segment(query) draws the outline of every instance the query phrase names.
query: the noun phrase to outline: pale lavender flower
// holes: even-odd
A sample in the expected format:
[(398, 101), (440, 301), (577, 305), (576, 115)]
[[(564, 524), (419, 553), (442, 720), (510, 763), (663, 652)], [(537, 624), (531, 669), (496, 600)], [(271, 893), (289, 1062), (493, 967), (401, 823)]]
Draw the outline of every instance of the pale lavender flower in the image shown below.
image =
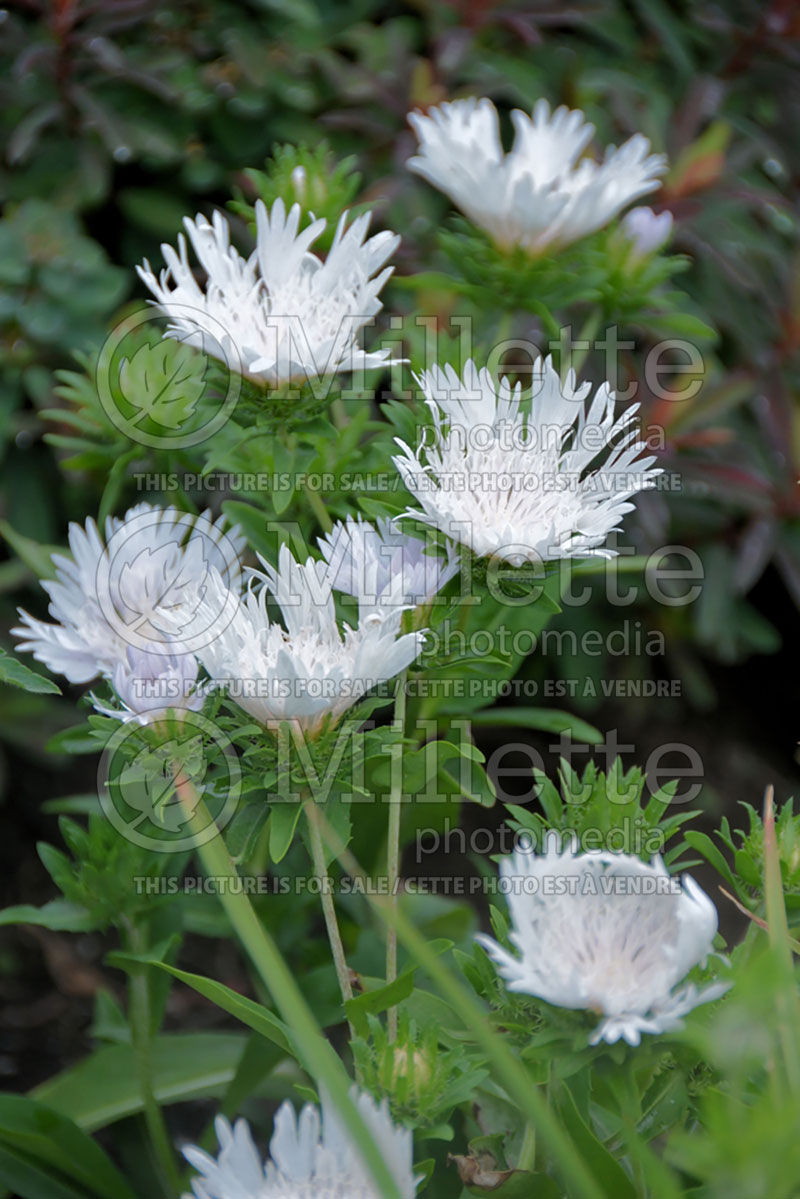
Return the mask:
[(418, 607), (429, 602), (459, 570), (459, 558), (452, 543), (446, 544), (444, 558), (431, 551), (423, 539), (402, 532), (388, 519), (377, 519), (377, 528), (361, 518), (349, 517), (346, 522), (338, 522), (329, 534), (319, 540), (320, 549), (329, 566), (331, 584), (334, 589), (357, 598), (362, 617), (372, 611), (393, 610)]
[(671, 234), (673, 223), (672, 213), (667, 210), (657, 214), (648, 206), (638, 206), (628, 212), (621, 222), (622, 233), (630, 242), (634, 256), (638, 260), (655, 253), (668, 241)]

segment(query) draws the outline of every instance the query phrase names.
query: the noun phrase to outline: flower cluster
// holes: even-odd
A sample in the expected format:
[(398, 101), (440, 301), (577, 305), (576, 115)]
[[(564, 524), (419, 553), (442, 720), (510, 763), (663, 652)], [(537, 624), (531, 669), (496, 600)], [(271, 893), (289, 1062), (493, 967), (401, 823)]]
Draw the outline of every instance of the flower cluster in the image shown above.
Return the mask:
[[(420, 654), (437, 595), (452, 581), (466, 552), (513, 565), (614, 554), (608, 539), (660, 471), (637, 430), (637, 404), (618, 414), (610, 384), (580, 383), (572, 369), (561, 378), (550, 357), (532, 364), (528, 388), (467, 360), (461, 371), (433, 364), (418, 376), (429, 420), (418, 446), (398, 438), (393, 462), (415, 504), (393, 520), (348, 516), (319, 539), (319, 554), (299, 561), (284, 543), (276, 560), (244, 570), (245, 538), (218, 518), (141, 504), (105, 522), (104, 539), (93, 521), (69, 527), (70, 556), (54, 555), (55, 577), (44, 582), (52, 624), (21, 611), (18, 646), (76, 685), (104, 680), (114, 699), (92, 697), (96, 711), (119, 720), (155, 725), (169, 709), (201, 710), (210, 691), (221, 691), (265, 731), (287, 724), (304, 737), (318, 738), (363, 696), (409, 669)], [(519, 852), (499, 867), (509, 891), (512, 952), (487, 935), (478, 937), (510, 989), (564, 1008), (590, 1010), (602, 1017), (589, 1042), (638, 1041), (674, 1029), (688, 1011), (723, 994), (722, 982), (700, 989), (686, 978), (711, 952), (718, 922), (714, 905), (692, 879), (674, 880), (657, 857), (650, 865), (623, 853), (584, 853), (552, 836), (541, 855)], [(389, 350), (364, 351), (357, 338), (378, 312), (398, 237), (386, 231), (368, 238), (369, 216), (341, 217), (326, 257), (312, 252), (327, 224), (278, 199), (255, 205), (256, 246), (247, 258), (234, 247), (225, 217), (187, 219), (176, 249), (162, 246), (166, 267), (157, 276), (146, 260), (138, 272), (169, 322), (168, 335), (210, 353), (269, 388), (388, 364)], [(531, 116), (515, 111), (515, 146), (505, 154), (493, 103), (469, 98), (409, 116), (421, 144), (408, 166), (444, 192), (501, 248), (541, 257), (600, 229), (657, 186), (667, 164), (640, 133), (599, 161), (584, 156), (595, 132), (580, 113), (538, 102)], [(379, 1199), (374, 1181), (330, 1101), (320, 1107), (283, 1104), (275, 1117), (269, 1160), (262, 1162), (246, 1123), (217, 1119), (218, 1157), (189, 1147), (194, 1199)], [(374, 1138), (402, 1199), (416, 1195), (410, 1131), (393, 1125), (387, 1106), (355, 1092), (357, 1111)], [(623, 217), (613, 236), (640, 276), (671, 232), (671, 217), (640, 206)], [(403, 520), (425, 525), (434, 546), (402, 529)], [(306, 193), (305, 168), (291, 172), (295, 195)], [(206, 276), (200, 284), (190, 263), (187, 238)]]
[[(286, 720), (310, 735), (319, 732), (325, 719), (337, 720), (353, 703), (409, 666), (422, 649), (422, 632), (401, 634), (402, 609), (363, 612), (356, 629), (337, 621), (329, 567), (311, 558), (299, 564), (286, 546), (281, 547), (277, 569), (262, 561), (263, 571), (252, 571), (253, 579), (232, 620), (198, 656), (214, 684), (225, 689), (235, 680), (260, 679), (275, 684), (237, 696), (240, 706), (262, 724), (270, 728)], [(205, 602), (210, 619), (225, 604), (225, 587), (218, 574), (213, 574)], [(268, 597), (274, 597), (283, 618), (283, 624), (270, 620), (267, 608)]]
[[(451, 550), (447, 561), (424, 555), (425, 543), (383, 525), (377, 530), (364, 521), (341, 523), (322, 544), (328, 560), (297, 562), (286, 545), (280, 549), (277, 569), (263, 561), (245, 589), (239, 556), (245, 545), (237, 530), (224, 534), (221, 523), (140, 504), (120, 520), (109, 518), (105, 546), (93, 522), (69, 530), (73, 559), (55, 555), (56, 580), (43, 583), (51, 598), (50, 612), (57, 622), (49, 625), (23, 612), (19, 646), (76, 684), (102, 677), (111, 683), (121, 707), (94, 700), (98, 711), (124, 720), (153, 721), (168, 707), (199, 709), (209, 689), (231, 690), (241, 707), (267, 728), (287, 721), (313, 736), (327, 719), (335, 720), (373, 688), (390, 680), (413, 662), (422, 648), (423, 631), (402, 633), (402, 612), (427, 600), (454, 574), (458, 564)], [(358, 596), (361, 616), (356, 627), (338, 622), (333, 592), (338, 589)], [(270, 619), (268, 598), (276, 601), (284, 623)], [(197, 687), (199, 665), (210, 676)]]

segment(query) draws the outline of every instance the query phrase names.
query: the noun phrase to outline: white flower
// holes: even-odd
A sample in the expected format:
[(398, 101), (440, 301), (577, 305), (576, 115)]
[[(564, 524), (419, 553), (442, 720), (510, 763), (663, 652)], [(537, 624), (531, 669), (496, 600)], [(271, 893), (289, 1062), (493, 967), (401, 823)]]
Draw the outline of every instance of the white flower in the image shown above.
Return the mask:
[[(497, 383), (486, 368), (479, 371), (471, 360), (466, 363), (462, 380), (451, 366), (426, 371), (418, 380), (434, 418), (434, 435), (415, 451), (397, 438), (403, 453), (393, 459), (407, 487), (424, 509), (407, 513), (468, 545), (479, 557), (496, 555), (517, 566), (523, 563), (591, 555), (614, 556), (603, 544), (633, 505), (629, 497), (650, 485), (660, 470), (652, 468), (653, 456), (639, 457), (645, 448), (634, 426), (637, 404), (615, 420), (615, 398), (606, 383), (599, 387), (586, 412), (584, 402), (592, 386), (588, 383), (577, 385), (573, 371), (562, 385), (550, 359), (536, 361), (532, 370), (530, 416), (520, 413), (521, 387), (511, 388), (505, 378)], [(605, 461), (598, 465), (598, 454), (605, 454)]]
[(497, 111), (490, 100), (471, 98), (438, 105), (426, 115), (416, 111), (408, 117), (420, 141), (419, 155), (409, 160), (408, 166), (442, 191), (504, 250), (517, 245), (534, 255), (551, 246), (564, 246), (605, 226), (629, 203), (660, 186), (658, 177), (666, 171), (666, 158), (659, 154), (649, 155), (649, 139), (638, 133), (619, 148), (609, 147), (601, 164), (582, 156), (594, 133), (594, 127), (585, 121), (583, 112), (560, 107), (552, 113), (546, 99), (537, 101), (531, 118), (518, 109), (511, 113), (516, 135), (512, 151), (505, 155), (501, 144)]
[(316, 219), (300, 233), (301, 206), (294, 204), (287, 215), (283, 201), (278, 198), (269, 213), (261, 200), (256, 203), (257, 247), (246, 260), (230, 244), (230, 228), (222, 214), (215, 213), (211, 224), (199, 214), (194, 221), (185, 218), (185, 229), (207, 278), (204, 289), (197, 283), (189, 263), (186, 240), (179, 234), (177, 254), (168, 244), (161, 247), (168, 267), (157, 277), (147, 261), (137, 270), (170, 322), (169, 335), (224, 358), (229, 366), (275, 385), (385, 365), (389, 350), (366, 353), (357, 346), (356, 337), (382, 307), (378, 295), (394, 268), (381, 269), (399, 243), (399, 237), (384, 231), (366, 240), (370, 214), (360, 215), (346, 228), (347, 212), (341, 216), (331, 248), (324, 261), (309, 250), (327, 225), (324, 219)]
[[(361, 619), (357, 628), (338, 627), (327, 564), (309, 558), (305, 564), (297, 563), (286, 545), (280, 549), (278, 570), (265, 563), (263, 573), (252, 572), (264, 585), (249, 587), (229, 625), (198, 654), (214, 685), (224, 687), (239, 706), (267, 727), (288, 720), (311, 735), (317, 732), (328, 715), (336, 720), (370, 689), (393, 678), (416, 658), (422, 646), (422, 633), (400, 634), (401, 610), (391, 615), (372, 614)], [(213, 572), (205, 603), (215, 610), (221, 606), (222, 581)], [(268, 592), (275, 596), (285, 625), (270, 620), (267, 608)]]
[(636, 1046), (642, 1033), (662, 1033), (680, 1026), (680, 1018), (696, 1006), (719, 997), (729, 984), (716, 982), (701, 992), (692, 984), (674, 990), (689, 971), (709, 955), (718, 924), (714, 904), (690, 877), (672, 878), (658, 856), (649, 865), (628, 854), (595, 851), (579, 854), (573, 841), (560, 852), (558, 834), (550, 832), (542, 855), (520, 851), (501, 862), (500, 873), (508, 882), (508, 899), (513, 930), (509, 938), (520, 956), (514, 956), (485, 934), (477, 938), (493, 959), (510, 990), (536, 996), (556, 1006), (597, 1011), (604, 1017), (591, 1037), (591, 1042), (624, 1040)]
[(427, 604), (458, 571), (460, 562), (451, 542), (446, 547), (446, 560), (427, 552), (425, 540), (401, 532), (387, 519), (378, 519), (377, 528), (362, 519), (349, 517), (346, 522), (338, 522), (327, 536), (319, 539), (320, 549), (330, 568), (330, 577), (333, 588), (358, 599), (361, 616)]
[[(60, 554), (53, 555), (56, 577), (41, 583), (50, 597), (49, 612), (57, 623), (42, 622), (20, 609), (22, 624), (11, 632), (22, 639), (18, 647), (73, 683), (85, 683), (99, 676), (111, 678), (117, 665), (126, 666), (129, 646), (167, 656), (177, 652), (191, 652), (194, 643), (213, 631), (197, 624), (196, 615), (209, 567), (214, 566), (234, 582), (240, 577), (238, 555), (245, 545), (237, 530), (224, 534), (222, 521), (211, 522), (207, 513), (195, 518), (174, 508), (159, 509), (142, 503), (129, 510), (123, 518), (107, 518), (105, 546), (93, 520), (88, 519), (84, 528), (72, 522), (68, 531), (72, 559)], [(180, 628), (180, 637), (170, 637), (165, 621), (172, 628)]]
[(203, 704), (203, 695), (196, 690), (198, 663), (193, 654), (156, 654), (129, 647), (125, 660), (117, 663), (111, 675), (111, 684), (122, 705), (121, 709), (108, 706), (92, 697), (95, 709), (102, 714), (118, 719), (125, 723), (131, 721), (144, 725), (163, 717), (168, 709), (200, 711)]
[[(269, 1160), (263, 1164), (245, 1120), (239, 1119), (233, 1129), (225, 1118), (218, 1117), (215, 1124), (221, 1151), (216, 1159), (194, 1146), (185, 1150), (185, 1156), (200, 1175), (191, 1181), (195, 1199), (382, 1199), (379, 1192), (333, 1107), (323, 1099), (321, 1119), (319, 1109), (308, 1103), (297, 1118), (292, 1104), (286, 1100), (276, 1114)], [(393, 1125), (385, 1100), (379, 1107), (370, 1096), (353, 1090), (352, 1094), (361, 1115), (377, 1145), (403, 1199), (413, 1199), (417, 1191), (412, 1166), (412, 1140), (410, 1131)]]
[(622, 234), (631, 242), (634, 256), (637, 260), (654, 253), (666, 243), (670, 236), (673, 224), (673, 214), (667, 210), (657, 214), (648, 206), (637, 206), (626, 214), (621, 223)]

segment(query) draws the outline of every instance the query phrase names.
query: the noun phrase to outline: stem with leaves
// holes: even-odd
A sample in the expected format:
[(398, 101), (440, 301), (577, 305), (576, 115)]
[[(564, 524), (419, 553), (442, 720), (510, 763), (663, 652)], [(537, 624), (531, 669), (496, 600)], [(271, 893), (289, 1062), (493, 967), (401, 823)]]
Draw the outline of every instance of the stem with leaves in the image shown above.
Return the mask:
[(350, 1082), (339, 1058), (322, 1034), (304, 997), (271, 936), (260, 922), (250, 900), (239, 883), (238, 871), (218, 831), (210, 839), (207, 832), (214, 821), (192, 782), (181, 772), (177, 772), (175, 783), (176, 792), (184, 810), (190, 830), (196, 838), (197, 851), (208, 877), (233, 882), (234, 886), (222, 885), (218, 890), (220, 902), (236, 934), (291, 1032), (303, 1066), (330, 1098), (376, 1184), (379, 1192), (386, 1199), (402, 1199), (396, 1182), (350, 1094)]

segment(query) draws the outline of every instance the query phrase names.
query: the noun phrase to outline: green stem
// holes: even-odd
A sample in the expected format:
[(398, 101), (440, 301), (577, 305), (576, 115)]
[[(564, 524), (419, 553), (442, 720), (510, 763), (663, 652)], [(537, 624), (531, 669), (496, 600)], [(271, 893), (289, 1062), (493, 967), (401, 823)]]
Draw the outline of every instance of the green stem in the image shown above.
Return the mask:
[(558, 340), (560, 336), (560, 327), (558, 322), (547, 307), (542, 302), (532, 301), (530, 307), (532, 312), (539, 316), (544, 331), (551, 340)]
[(318, 492), (307, 485), (303, 489), (306, 498), (322, 530), (327, 533), (331, 531), (333, 527), (333, 522)]
[[(180, 1178), (171, 1142), (161, 1109), (155, 1096), (153, 1078), (151, 1010), (149, 976), (146, 967), (133, 966), (129, 974), (128, 989), (131, 1036), (146, 1125), (159, 1171), (163, 1193), (167, 1196), (177, 1196), (181, 1190)], [(147, 946), (142, 930), (128, 920), (124, 929), (126, 949), (132, 954), (140, 955), (146, 952)]]
[[(232, 926), (274, 1002), (281, 1016), (292, 1031), (294, 1041), (304, 1068), (330, 1096), (381, 1193), (387, 1199), (402, 1199), (396, 1182), (349, 1092), (349, 1080), (337, 1055), (322, 1034), (304, 997), (271, 936), (261, 924), (248, 897), (240, 886), (223, 886), (219, 890), (219, 899)], [(176, 778), (176, 790), (192, 832), (197, 838), (197, 850), (208, 877), (226, 880), (238, 880), (238, 871), (219, 833), (207, 840), (208, 828), (213, 820), (192, 782), (180, 774)]]
[(330, 411), (332, 422), (337, 429), (341, 430), (349, 424), (349, 419), (347, 413), (345, 404), (341, 396), (338, 396), (331, 401)]
[(585, 343), (574, 353), (567, 353), (560, 372), (562, 381), (566, 378), (569, 369), (573, 369), (577, 378), (580, 373), (598, 330), (602, 319), (602, 309), (598, 306), (591, 310), (575, 342)]
[(517, 1163), (516, 1168), (521, 1171), (533, 1171), (535, 1166), (536, 1146), (536, 1131), (535, 1126), (530, 1120), (525, 1127), (524, 1136)]
[[(388, 892), (392, 906), (397, 909), (399, 900), (398, 891), (400, 868), (400, 840), (402, 805), (402, 767), (403, 739), (405, 731), (407, 692), (406, 683), (407, 675), (405, 671), (398, 678), (394, 712), (394, 723), (399, 732), (399, 742), (392, 747), (392, 766), (388, 821), (387, 860)], [(388, 924), (386, 942), (386, 980), (388, 985), (396, 980), (398, 961), (396, 927)], [(398, 1009), (394, 1005), (387, 1012), (387, 1026), (389, 1042), (396, 1040), (398, 1028)]]
[(304, 801), (304, 809), (308, 824), (314, 870), (320, 886), (322, 906), (328, 938), (340, 988), (343, 1004), (353, 998), (353, 992), (343, 944), (336, 914), (330, 879), (327, 868), (323, 843), (319, 825), (319, 812), (314, 799), (310, 798)]
[[(569, 1134), (553, 1115), (522, 1063), (515, 1058), (503, 1038), (492, 1029), (485, 1010), (441, 961), (424, 938), (405, 916), (399, 907), (390, 903), (388, 897), (371, 895), (365, 884), (365, 894), (370, 904), (386, 923), (394, 926), (400, 939), (435, 983), (481, 1047), (485, 1050), (509, 1096), (515, 1101), (524, 1117), (538, 1129), (572, 1199), (604, 1199), (602, 1190), (580, 1155)], [(352, 878), (367, 881), (365, 873), (327, 821), (320, 814), (320, 827), (325, 842)]]

